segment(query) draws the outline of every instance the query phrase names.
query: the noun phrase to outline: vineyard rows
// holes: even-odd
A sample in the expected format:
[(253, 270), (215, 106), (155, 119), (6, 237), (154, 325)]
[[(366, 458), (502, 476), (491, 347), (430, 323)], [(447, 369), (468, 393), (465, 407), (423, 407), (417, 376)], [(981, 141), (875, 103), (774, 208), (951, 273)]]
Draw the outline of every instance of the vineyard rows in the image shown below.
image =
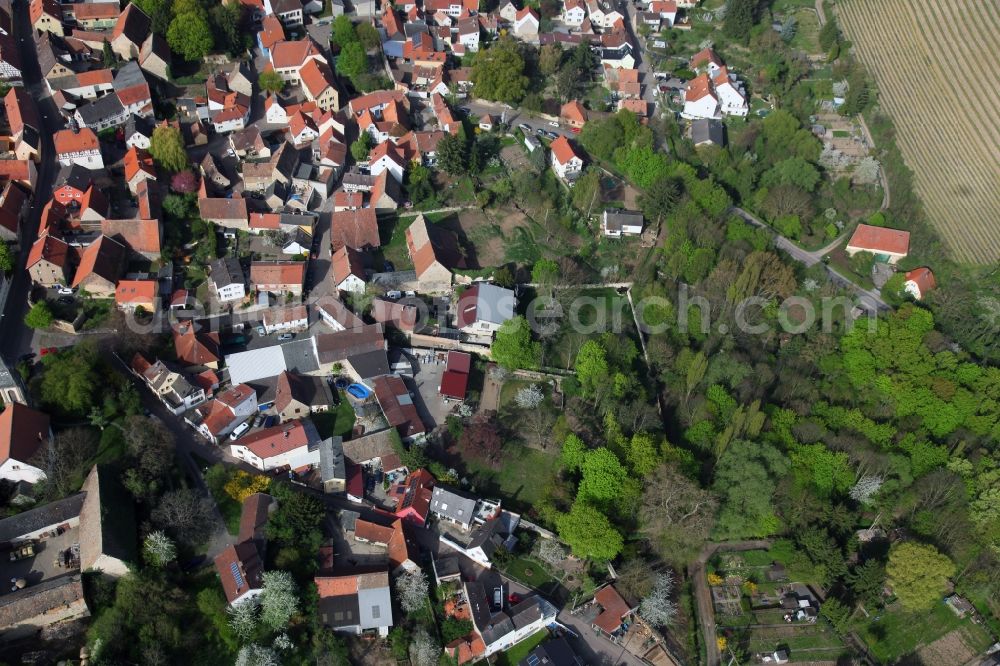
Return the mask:
[(1000, 122), (1000, 4), (991, 0), (951, 0), (945, 3), (904, 0), (841, 0), (836, 6), (839, 19), (858, 56), (878, 82), (880, 107), (892, 117), (897, 131), (897, 143), (908, 166), (914, 171), (917, 191), (935, 227), (957, 259), (979, 263), (1000, 261)]

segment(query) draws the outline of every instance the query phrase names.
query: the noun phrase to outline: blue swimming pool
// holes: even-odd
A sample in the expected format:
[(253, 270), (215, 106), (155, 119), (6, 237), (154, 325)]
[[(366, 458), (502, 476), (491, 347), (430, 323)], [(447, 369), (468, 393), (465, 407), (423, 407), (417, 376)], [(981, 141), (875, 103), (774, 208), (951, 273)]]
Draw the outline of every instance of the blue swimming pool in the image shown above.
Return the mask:
[(368, 388), (363, 385), (355, 383), (348, 386), (346, 390), (351, 396), (360, 400), (366, 399), (370, 396), (371, 392)]

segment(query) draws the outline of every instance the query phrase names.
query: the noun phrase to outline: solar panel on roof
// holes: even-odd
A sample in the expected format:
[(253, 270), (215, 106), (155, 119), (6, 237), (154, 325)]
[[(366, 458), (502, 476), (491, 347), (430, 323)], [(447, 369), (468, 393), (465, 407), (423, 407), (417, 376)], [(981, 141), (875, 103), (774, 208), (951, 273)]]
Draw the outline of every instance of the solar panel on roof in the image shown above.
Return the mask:
[(537, 666), (540, 662), (539, 658), (535, 654), (530, 654), (526, 659), (528, 666)]
[(237, 563), (233, 562), (230, 565), (231, 572), (236, 584), (237, 588), (238, 589), (243, 587), (244, 583), (243, 577), (240, 571)]

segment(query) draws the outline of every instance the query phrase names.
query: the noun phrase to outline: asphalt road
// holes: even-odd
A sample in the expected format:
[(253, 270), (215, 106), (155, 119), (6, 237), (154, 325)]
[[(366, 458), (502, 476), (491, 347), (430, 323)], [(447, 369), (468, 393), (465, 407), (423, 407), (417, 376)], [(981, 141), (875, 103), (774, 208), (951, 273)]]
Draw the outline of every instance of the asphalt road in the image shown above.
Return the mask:
[(39, 129), (41, 161), (38, 165), (36, 186), (28, 210), (21, 223), (21, 239), (19, 256), (13, 273), (10, 294), (0, 321), (0, 351), (6, 361), (13, 363), (23, 354), (32, 350), (33, 331), (24, 325), (23, 321), (28, 309), (27, 297), (31, 288), (31, 282), (25, 269), (28, 252), (37, 235), (42, 208), (51, 197), (53, 182), (57, 169), (54, 147), (52, 138), (55, 132), (63, 127), (62, 119), (50, 97), (42, 79), (26, 0), (15, 0), (13, 4), (13, 31), (20, 55), (24, 85), (38, 107), (40, 125)]
[[(753, 225), (766, 229), (774, 235), (776, 247), (788, 253), (792, 258), (809, 267), (821, 262), (824, 256), (830, 252), (840, 243), (841, 238), (821, 249), (811, 252), (803, 249), (789, 239), (780, 235), (770, 226), (747, 211), (737, 207), (733, 207), (729, 210)], [(860, 307), (870, 312), (884, 311), (890, 309), (889, 303), (885, 302), (877, 291), (865, 289), (856, 284), (828, 265), (824, 265), (829, 279), (840, 286), (854, 291)]]

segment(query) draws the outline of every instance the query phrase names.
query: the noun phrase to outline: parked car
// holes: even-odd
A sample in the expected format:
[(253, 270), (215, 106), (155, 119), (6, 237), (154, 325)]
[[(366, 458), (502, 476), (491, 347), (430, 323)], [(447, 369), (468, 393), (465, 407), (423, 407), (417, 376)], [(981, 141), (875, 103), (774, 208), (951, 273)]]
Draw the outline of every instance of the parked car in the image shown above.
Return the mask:
[(545, 136), (553, 140), (557, 139), (559, 135), (557, 133), (550, 131), (545, 131)]
[(503, 606), (503, 590), (502, 586), (499, 586), (494, 589), (493, 598), (493, 605), (495, 611), (501, 611)]
[(253, 423), (253, 427), (256, 428), (260, 426), (263, 422), (266, 416), (262, 413), (258, 413), (258, 414), (255, 418)]
[(263, 427), (268, 428), (276, 424), (278, 420), (278, 415), (267, 415), (264, 421)]
[(559, 127), (559, 123), (560, 122), (552, 120), (554, 121), (549, 121), (549, 123), (548, 124), (553, 127)]
[(525, 123), (521, 123), (517, 126), (523, 133), (527, 133), (531, 131), (531, 127)]
[(285, 341), (293, 339), (296, 335), (293, 333), (284, 333), (280, 335), (279, 334), (278, 340), (281, 341)]
[(40, 357), (44, 357), (50, 354), (58, 353), (59, 349), (56, 347), (46, 347), (40, 349)]
[(250, 422), (246, 421), (237, 426), (235, 430), (231, 433), (230, 438), (232, 441), (236, 440), (250, 429)]
[(59, 295), (73, 295), (75, 290), (70, 287), (64, 286), (60, 286), (57, 290)]
[(266, 331), (264, 327), (262, 326), (257, 326), (256, 331), (257, 335), (262, 336), (266, 335)]

